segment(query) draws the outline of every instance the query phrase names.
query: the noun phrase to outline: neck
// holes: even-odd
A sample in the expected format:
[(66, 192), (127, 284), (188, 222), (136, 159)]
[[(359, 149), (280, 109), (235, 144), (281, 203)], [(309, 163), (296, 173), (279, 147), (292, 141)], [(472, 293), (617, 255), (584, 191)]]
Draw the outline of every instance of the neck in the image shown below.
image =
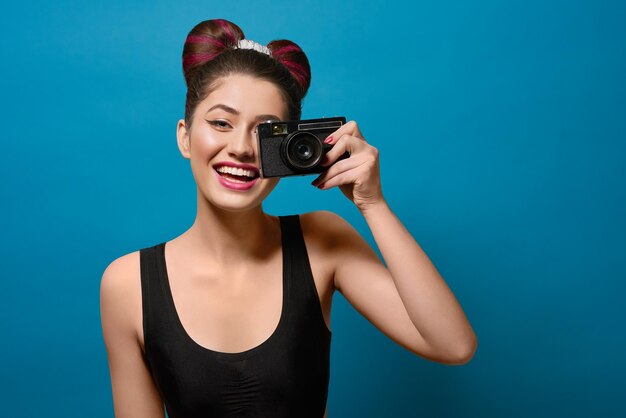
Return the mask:
[(224, 263), (236, 263), (243, 259), (259, 259), (263, 258), (272, 251), (271, 244), (275, 240), (269, 239), (276, 230), (276, 219), (264, 213), (261, 205), (248, 210), (239, 212), (225, 211), (210, 204), (198, 192), (197, 214), (193, 225), (187, 232), (188, 244), (192, 245), (195, 252), (205, 254), (212, 259)]

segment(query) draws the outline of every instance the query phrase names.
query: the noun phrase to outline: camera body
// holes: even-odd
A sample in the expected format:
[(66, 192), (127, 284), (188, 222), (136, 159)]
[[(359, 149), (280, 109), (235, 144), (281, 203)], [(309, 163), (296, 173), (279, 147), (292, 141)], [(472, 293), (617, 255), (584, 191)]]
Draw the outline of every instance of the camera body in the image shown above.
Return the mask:
[[(345, 117), (326, 118), (286, 121), (279, 121), (262, 123), (257, 126), (257, 134), (261, 176), (265, 178), (272, 177), (282, 177), (320, 173), (329, 168), (319, 165), (323, 157), (334, 145), (322, 143), (325, 138), (347, 122)], [(346, 158), (350, 155), (346, 152), (339, 159)]]

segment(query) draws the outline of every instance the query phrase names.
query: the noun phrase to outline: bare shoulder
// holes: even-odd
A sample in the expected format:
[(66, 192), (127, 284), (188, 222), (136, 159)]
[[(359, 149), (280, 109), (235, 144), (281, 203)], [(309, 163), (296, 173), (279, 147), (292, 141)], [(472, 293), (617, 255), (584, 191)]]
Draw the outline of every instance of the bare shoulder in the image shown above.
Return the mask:
[(324, 210), (305, 213), (300, 216), (303, 233), (307, 241), (326, 250), (330, 250), (334, 249), (359, 235), (357, 231), (341, 216), (333, 212)]
[(139, 277), (140, 279), (140, 265), (139, 250), (131, 253), (124, 255), (112, 261), (105, 270), (102, 276), (100, 289), (101, 293), (101, 297), (106, 297), (108, 302), (115, 304), (121, 300), (127, 300), (136, 295), (136, 291), (140, 288)]
[(140, 265), (139, 250), (114, 259), (107, 267), (103, 273), (100, 285), (100, 299), (101, 317), (105, 331), (110, 325), (126, 332), (136, 333), (138, 321), (141, 317), (141, 298)]
[[(346, 262), (346, 258), (354, 257), (355, 251), (362, 250), (366, 247), (365, 251), (370, 251), (368, 245), (352, 225), (341, 216), (330, 211), (323, 210), (305, 213), (300, 215), (303, 234), (311, 261), (321, 266), (320, 269), (334, 277), (338, 267)], [(338, 283), (333, 283), (334, 287)]]
[(317, 260), (325, 266), (326, 270), (332, 272), (333, 287), (343, 293), (345, 292), (346, 277), (361, 277), (364, 273), (376, 270), (383, 271), (385, 267), (373, 249), (361, 235), (350, 223), (340, 216), (330, 211), (317, 211), (301, 215), (303, 233), (307, 242), (307, 249), (311, 245), (317, 255)]

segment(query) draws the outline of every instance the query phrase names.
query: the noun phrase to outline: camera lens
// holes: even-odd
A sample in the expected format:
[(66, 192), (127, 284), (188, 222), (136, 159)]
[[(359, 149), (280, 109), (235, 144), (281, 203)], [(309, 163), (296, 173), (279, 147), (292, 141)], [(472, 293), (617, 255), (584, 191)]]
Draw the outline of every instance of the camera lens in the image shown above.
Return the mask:
[(297, 132), (287, 138), (284, 147), (284, 155), (287, 162), (293, 169), (300, 170), (310, 169), (318, 164), (322, 156), (323, 146), (320, 140), (313, 134), (305, 132)]

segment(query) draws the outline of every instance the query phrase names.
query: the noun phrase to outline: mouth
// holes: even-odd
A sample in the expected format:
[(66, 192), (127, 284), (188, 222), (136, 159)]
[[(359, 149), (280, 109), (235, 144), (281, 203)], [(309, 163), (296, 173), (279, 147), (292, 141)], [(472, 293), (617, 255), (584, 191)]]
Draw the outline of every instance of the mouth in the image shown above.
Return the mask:
[(255, 180), (260, 177), (259, 171), (256, 167), (248, 165), (244, 167), (233, 166), (224, 164), (219, 164), (214, 166), (214, 170), (216, 171), (219, 176), (226, 179), (231, 182), (235, 183), (239, 183), (243, 184), (251, 182)]

